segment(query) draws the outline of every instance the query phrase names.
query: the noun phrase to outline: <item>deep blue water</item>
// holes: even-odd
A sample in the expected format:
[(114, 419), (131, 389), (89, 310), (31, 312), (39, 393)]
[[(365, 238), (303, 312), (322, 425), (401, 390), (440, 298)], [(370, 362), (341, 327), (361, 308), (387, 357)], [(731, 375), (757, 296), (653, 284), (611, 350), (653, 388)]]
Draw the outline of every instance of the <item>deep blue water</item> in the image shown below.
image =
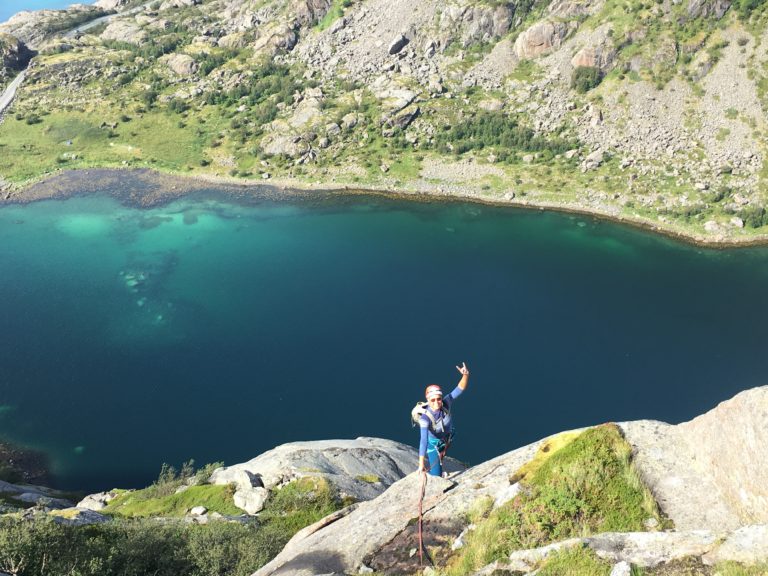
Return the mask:
[(92, 4), (94, 0), (85, 0), (78, 2), (71, 0), (3, 0), (0, 3), (0, 23), (7, 21), (10, 17), (19, 12), (24, 10), (59, 9), (65, 8), (72, 4), (78, 3), (83, 4)]
[(453, 366), (465, 360), (472, 371), (469, 389), (456, 405), (457, 438), (451, 454), (474, 464), (561, 430), (613, 420), (652, 418), (675, 423), (691, 418), (741, 390), (766, 383), (768, 371), (768, 249), (703, 250), (629, 228), (577, 216), (488, 207), (462, 203), (422, 204), (370, 197), (324, 202), (257, 202), (242, 206), (219, 199), (187, 200), (152, 209), (130, 209), (103, 195), (0, 207), (0, 436), (49, 451), (60, 486), (89, 489), (145, 485), (155, 477), (164, 461), (178, 466), (183, 460), (241, 462), (286, 441), (377, 435), (416, 445), (417, 431), (409, 425), (409, 410), (430, 382), (451, 388), (460, 378)]

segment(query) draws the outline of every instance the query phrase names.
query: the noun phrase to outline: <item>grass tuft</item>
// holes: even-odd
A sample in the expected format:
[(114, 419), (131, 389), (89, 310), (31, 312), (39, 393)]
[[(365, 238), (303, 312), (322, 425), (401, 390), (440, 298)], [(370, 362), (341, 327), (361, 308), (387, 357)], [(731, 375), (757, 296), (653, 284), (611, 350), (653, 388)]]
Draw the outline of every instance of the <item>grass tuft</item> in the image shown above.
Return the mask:
[(209, 511), (229, 515), (239, 515), (243, 512), (233, 504), (234, 489), (230, 486), (204, 485), (206, 486), (193, 486), (177, 494), (154, 497), (150, 489), (127, 492), (114, 498), (102, 512), (110, 515), (134, 518), (155, 516), (178, 517), (185, 516), (194, 506), (205, 506)]

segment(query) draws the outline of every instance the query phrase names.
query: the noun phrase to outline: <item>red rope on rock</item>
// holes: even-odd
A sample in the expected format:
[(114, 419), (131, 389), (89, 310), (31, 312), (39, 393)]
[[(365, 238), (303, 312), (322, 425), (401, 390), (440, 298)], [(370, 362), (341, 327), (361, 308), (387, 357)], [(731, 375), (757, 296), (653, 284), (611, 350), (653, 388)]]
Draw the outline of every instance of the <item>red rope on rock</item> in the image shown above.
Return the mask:
[(418, 510), (419, 517), (418, 520), (418, 542), (420, 566), (423, 566), (423, 502), (425, 494), (427, 475), (426, 471), (422, 470), (420, 475), (422, 476), (421, 483)]

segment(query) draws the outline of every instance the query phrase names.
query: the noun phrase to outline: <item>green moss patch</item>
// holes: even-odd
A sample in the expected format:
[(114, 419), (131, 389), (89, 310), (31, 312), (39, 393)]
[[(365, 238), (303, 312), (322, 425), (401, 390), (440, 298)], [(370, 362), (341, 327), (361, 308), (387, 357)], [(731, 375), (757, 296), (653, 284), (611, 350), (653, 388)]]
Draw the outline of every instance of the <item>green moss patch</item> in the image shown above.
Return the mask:
[(367, 474), (363, 475), (359, 475), (355, 478), (363, 482), (370, 483), (372, 484), (381, 482), (380, 478), (376, 475), (372, 474)]
[(205, 506), (209, 511), (229, 515), (237, 515), (242, 514), (242, 510), (234, 506), (233, 499), (234, 490), (229, 486), (204, 485), (190, 487), (180, 493), (159, 497), (151, 497), (148, 493), (149, 489), (127, 492), (113, 499), (102, 512), (106, 514), (125, 517), (169, 516), (178, 517), (185, 516), (194, 506)]
[(543, 567), (536, 573), (540, 576), (561, 576), (565, 574), (569, 576), (609, 576), (613, 566), (611, 562), (598, 558), (596, 554), (588, 548), (584, 547), (578, 547), (556, 553), (547, 558), (547, 560)]

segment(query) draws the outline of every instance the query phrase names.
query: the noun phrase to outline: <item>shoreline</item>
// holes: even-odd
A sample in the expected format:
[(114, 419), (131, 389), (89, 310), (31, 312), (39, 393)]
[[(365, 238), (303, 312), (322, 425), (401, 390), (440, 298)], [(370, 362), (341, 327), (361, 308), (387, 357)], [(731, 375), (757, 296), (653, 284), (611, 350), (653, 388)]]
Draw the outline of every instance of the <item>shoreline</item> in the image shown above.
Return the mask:
[[(171, 202), (215, 186), (219, 191), (236, 198), (251, 199), (262, 197), (275, 200), (306, 197), (311, 193), (321, 193), (333, 196), (352, 196), (375, 195), (414, 202), (467, 202), (491, 206), (540, 211), (550, 211), (584, 216), (628, 226), (698, 247), (713, 249), (746, 248), (768, 245), (768, 233), (742, 239), (717, 235), (709, 237), (680, 230), (646, 219), (613, 214), (593, 208), (527, 200), (493, 198), (467, 188), (449, 192), (438, 189), (411, 190), (384, 186), (359, 187), (346, 184), (329, 185), (286, 178), (273, 178), (261, 181), (244, 181), (230, 177), (205, 174), (187, 175), (148, 168), (122, 167), (94, 167), (55, 172), (27, 182), (6, 192), (0, 199), (0, 205), (23, 204), (106, 192), (125, 204), (140, 208), (149, 208)], [(127, 172), (135, 181), (155, 188), (152, 195), (132, 188), (116, 192), (104, 189), (106, 184), (126, 184), (121, 179)], [(97, 172), (98, 178), (81, 178)]]
[(41, 451), (8, 441), (0, 437), (0, 471), (7, 481), (33, 484), (50, 485), (53, 480), (50, 468), (49, 455)]

